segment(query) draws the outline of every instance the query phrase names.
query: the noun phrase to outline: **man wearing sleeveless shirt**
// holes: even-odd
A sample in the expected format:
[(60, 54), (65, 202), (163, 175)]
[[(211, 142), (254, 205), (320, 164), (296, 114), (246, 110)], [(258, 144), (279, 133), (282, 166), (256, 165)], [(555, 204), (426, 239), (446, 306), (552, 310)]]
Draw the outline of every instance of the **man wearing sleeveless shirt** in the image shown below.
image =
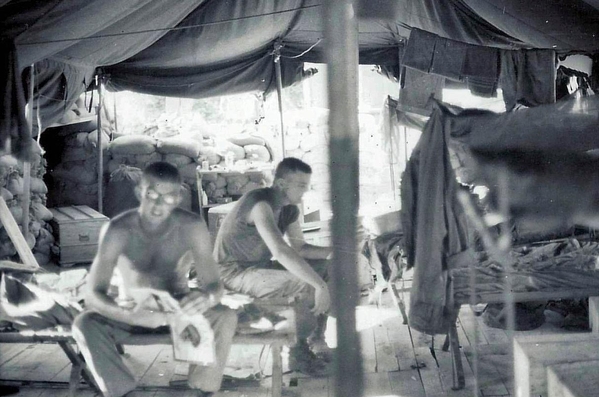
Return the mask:
[[(177, 207), (181, 201), (181, 179), (177, 168), (165, 162), (156, 162), (145, 168), (140, 185), (136, 191), (140, 200), (140, 207), (127, 211), (112, 219), (102, 230), (97, 254), (92, 264), (88, 278), (87, 309), (74, 320), (73, 334), (96, 382), (104, 396), (116, 397), (123, 395), (136, 388), (136, 380), (116, 349), (116, 344), (132, 334), (160, 330), (168, 324), (168, 315), (160, 311), (134, 310), (120, 306), (108, 293), (114, 270), (120, 271), (124, 295), (129, 289), (146, 287), (166, 291), (179, 301), (182, 311), (189, 315), (203, 314), (214, 330), (216, 361), (212, 366), (190, 365), (188, 381), (189, 386), (198, 390), (198, 396), (208, 396), (220, 389), (223, 371), (237, 324), (236, 312), (219, 303), (223, 290), (217, 265), (212, 257), (211, 240), (206, 226), (201, 217)], [(194, 263), (198, 279), (199, 290), (189, 291), (187, 275)]]
[(290, 368), (313, 376), (326, 375), (328, 371), (327, 360), (314, 354), (311, 348), (317, 345), (323, 346), (327, 314), (330, 307), (330, 296), (326, 281), (328, 259), (332, 252), (331, 248), (311, 245), (305, 242), (298, 218), (300, 212), (298, 206), (309, 187), (312, 170), (309, 165), (296, 158), (286, 158), (277, 166), (272, 187), (254, 190), (244, 194), (223, 221), (216, 238), (214, 256), (221, 268), (221, 276), (227, 288), (259, 298), (295, 298), (295, 307), (298, 343), (290, 350)]

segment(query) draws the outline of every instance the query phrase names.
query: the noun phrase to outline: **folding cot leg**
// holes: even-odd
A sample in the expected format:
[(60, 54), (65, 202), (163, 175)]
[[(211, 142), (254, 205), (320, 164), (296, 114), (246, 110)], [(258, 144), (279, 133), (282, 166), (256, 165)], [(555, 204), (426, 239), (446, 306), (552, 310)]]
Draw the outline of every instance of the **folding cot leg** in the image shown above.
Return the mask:
[(281, 342), (275, 342), (271, 344), (272, 358), (273, 362), (272, 371), (272, 397), (281, 397), (282, 392), (283, 378), (282, 380), (283, 373), (281, 351)]
[(83, 378), (86, 383), (93, 389), (97, 391), (99, 390), (92, 377), (87, 370), (87, 367), (82, 357), (78, 354), (75, 351), (68, 342), (62, 341), (58, 343), (69, 359), (72, 363), (72, 367), (69, 385), (69, 395), (74, 396), (76, 392), (79, 380), (79, 375)]
[(454, 321), (450, 326), (448, 335), (452, 360), (453, 378), (453, 385), (452, 389), (455, 390), (463, 389), (465, 386), (465, 379), (463, 365), (460, 352), (459, 345), (459, 340), (457, 332), (457, 327)]

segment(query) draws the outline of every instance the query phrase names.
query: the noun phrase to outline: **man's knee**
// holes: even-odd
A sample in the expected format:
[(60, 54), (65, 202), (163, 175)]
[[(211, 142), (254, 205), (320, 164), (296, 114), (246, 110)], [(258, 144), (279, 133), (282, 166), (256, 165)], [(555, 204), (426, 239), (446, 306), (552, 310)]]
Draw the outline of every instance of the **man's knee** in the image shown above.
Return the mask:
[(84, 311), (76, 316), (73, 322), (73, 328), (78, 330), (85, 335), (91, 330), (97, 328), (98, 324), (98, 320), (100, 316), (98, 313), (90, 311)]
[(215, 316), (212, 322), (213, 324), (213, 328), (217, 328), (219, 332), (228, 332), (234, 334), (236, 330), (238, 319), (236, 311), (226, 306), (222, 305), (218, 305), (211, 310), (214, 312)]

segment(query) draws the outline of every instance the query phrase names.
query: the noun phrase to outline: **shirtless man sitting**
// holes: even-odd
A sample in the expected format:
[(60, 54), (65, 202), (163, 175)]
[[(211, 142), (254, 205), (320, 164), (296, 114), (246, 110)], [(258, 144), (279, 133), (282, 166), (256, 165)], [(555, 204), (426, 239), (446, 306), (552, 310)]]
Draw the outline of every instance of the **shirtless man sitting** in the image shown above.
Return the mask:
[(290, 351), (289, 368), (314, 376), (326, 375), (330, 372), (327, 362), (331, 357), (317, 357), (314, 353), (316, 344), (322, 352), (324, 345), (324, 334), (330, 302), (329, 288), (326, 284), (328, 260), (333, 250), (329, 247), (315, 246), (305, 242), (299, 219), (299, 205), (304, 194), (309, 188), (312, 171), (310, 166), (298, 159), (290, 157), (280, 162), (276, 169), (273, 186), (248, 192), (240, 199), (223, 221), (216, 238), (214, 256), (221, 268), (221, 275), (227, 288), (259, 298), (295, 298), (295, 308), (298, 343)]
[[(88, 278), (88, 291), (85, 302), (87, 310), (76, 317), (73, 327), (73, 335), (87, 363), (95, 381), (105, 396), (115, 397), (123, 395), (136, 388), (136, 380), (116, 349), (116, 345), (132, 334), (147, 332), (168, 325), (170, 315), (160, 311), (134, 310), (119, 305), (108, 292), (114, 271), (118, 269), (122, 278), (122, 286), (125, 293), (133, 288), (147, 287), (168, 292), (178, 301), (184, 313), (192, 316), (201, 313), (209, 322), (214, 332), (216, 363), (210, 366), (190, 365), (188, 383), (191, 388), (198, 389), (198, 395), (207, 396), (219, 390), (225, 365), (237, 324), (237, 317), (234, 311), (219, 303), (223, 292), (218, 269), (212, 257), (211, 240), (206, 226), (200, 216), (178, 208), (181, 201), (181, 179), (177, 169), (168, 163), (158, 162), (147, 166), (137, 191), (140, 201), (140, 207), (130, 210), (112, 219), (101, 232), (98, 251), (90, 270)], [(193, 262), (198, 278), (199, 290), (190, 292), (187, 276)]]

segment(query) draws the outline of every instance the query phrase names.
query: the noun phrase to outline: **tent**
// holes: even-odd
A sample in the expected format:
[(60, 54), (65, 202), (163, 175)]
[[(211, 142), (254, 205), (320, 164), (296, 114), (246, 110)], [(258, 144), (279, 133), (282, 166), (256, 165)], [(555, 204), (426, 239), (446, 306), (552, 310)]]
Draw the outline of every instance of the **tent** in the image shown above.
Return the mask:
[[(0, 50), (2, 54), (2, 123), (0, 129), (2, 146), (11, 137), (11, 150), (20, 156), (27, 152), (30, 141), (25, 119), (27, 68), (35, 63), (36, 101), (41, 111), (42, 125), (48, 125), (59, 118), (78, 96), (92, 84), (94, 75), (100, 73), (108, 77), (111, 89), (125, 89), (154, 94), (197, 98), (249, 91), (270, 92), (275, 86), (275, 69), (273, 59), (280, 59), (283, 86), (289, 86), (303, 77), (303, 62), (323, 62), (325, 48), (321, 1), (317, 0), (101, 0), (0, 0)], [(599, 0), (542, 0), (531, 2), (516, 0), (379, 0), (362, 4), (374, 11), (385, 3), (393, 5), (393, 13), (359, 21), (359, 62), (365, 64), (376, 64), (397, 72), (403, 48), (413, 27), (439, 36), (469, 44), (507, 49), (543, 48), (565, 53), (575, 51), (593, 54), (599, 52)]]

